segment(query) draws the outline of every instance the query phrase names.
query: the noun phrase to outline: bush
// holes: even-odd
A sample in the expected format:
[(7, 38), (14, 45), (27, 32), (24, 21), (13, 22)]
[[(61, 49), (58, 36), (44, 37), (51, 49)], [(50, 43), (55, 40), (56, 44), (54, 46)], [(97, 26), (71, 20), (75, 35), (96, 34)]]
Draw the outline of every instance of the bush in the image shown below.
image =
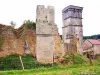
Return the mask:
[(6, 70), (17, 69), (21, 69), (20, 61), (18, 56), (16, 55), (10, 55), (12, 56), (8, 56), (3, 58), (4, 57), (0, 58), (0, 70)]
[(74, 54), (74, 63), (77, 64), (82, 64), (86, 62), (87, 62), (88, 59), (84, 56), (79, 54)]
[(31, 29), (36, 30), (36, 23), (32, 21), (28, 20), (25, 20), (23, 24), (24, 24), (26, 29)]
[(66, 54), (62, 57), (64, 58), (63, 63), (65, 64), (72, 63), (72, 60), (73, 54)]
[(63, 60), (63, 64), (82, 64), (86, 62), (87, 62), (87, 58), (84, 56), (79, 54), (75, 54), (69, 53), (71, 54), (66, 54), (62, 57), (65, 58)]
[[(19, 55), (11, 55), (6, 57), (0, 58), (0, 70), (17, 70), (15, 69), (19, 70), (22, 69), (19, 57)], [(33, 56), (31, 55), (25, 55), (21, 56), (22, 58), (23, 64), (25, 69), (39, 68), (42, 67), (52, 67), (52, 64), (45, 64), (37, 62)], [(57, 64), (54, 64), (55, 67)]]

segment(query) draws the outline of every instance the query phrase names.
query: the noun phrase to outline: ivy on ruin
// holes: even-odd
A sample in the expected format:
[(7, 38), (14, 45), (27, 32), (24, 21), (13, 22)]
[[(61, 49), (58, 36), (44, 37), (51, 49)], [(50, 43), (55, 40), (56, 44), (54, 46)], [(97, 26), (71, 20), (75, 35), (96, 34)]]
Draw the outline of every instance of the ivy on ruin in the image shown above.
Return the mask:
[(5, 40), (3, 35), (0, 35), (0, 52), (2, 50), (2, 46), (3, 46)]
[(4, 29), (5, 26), (1, 25), (0, 28), (0, 51), (2, 51), (2, 47), (4, 43), (5, 39), (2, 33)]
[(14, 35), (15, 33), (16, 38), (20, 38), (20, 37), (23, 33), (24, 31), (30, 29), (34, 31), (35, 33), (36, 29), (36, 23), (32, 21), (28, 20), (25, 20), (23, 24), (20, 28), (16, 29), (13, 29)]

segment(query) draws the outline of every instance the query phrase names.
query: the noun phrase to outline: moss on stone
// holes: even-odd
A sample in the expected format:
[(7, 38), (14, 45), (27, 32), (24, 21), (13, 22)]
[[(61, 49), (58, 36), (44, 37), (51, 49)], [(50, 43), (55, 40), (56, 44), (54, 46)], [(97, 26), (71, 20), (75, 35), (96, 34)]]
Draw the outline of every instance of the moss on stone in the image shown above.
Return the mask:
[(5, 40), (3, 36), (4, 35), (0, 35), (0, 52), (2, 49), (2, 47)]

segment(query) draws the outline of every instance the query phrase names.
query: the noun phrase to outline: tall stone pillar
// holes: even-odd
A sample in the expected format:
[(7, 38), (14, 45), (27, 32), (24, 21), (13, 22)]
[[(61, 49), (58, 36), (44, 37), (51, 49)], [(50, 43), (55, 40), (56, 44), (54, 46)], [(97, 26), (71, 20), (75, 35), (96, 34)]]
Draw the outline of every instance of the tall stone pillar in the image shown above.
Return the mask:
[(72, 52), (75, 50), (73, 49), (72, 48), (71, 42), (74, 42), (71, 40), (75, 39), (73, 40), (75, 41), (76, 38), (77, 46), (77, 52), (81, 52), (80, 53), (82, 52), (81, 43), (82, 45), (83, 35), (82, 20), (82, 13), (83, 7), (76, 6), (70, 5), (66, 7), (62, 10), (63, 24), (62, 30), (63, 32), (63, 40), (64, 44), (65, 52)]
[(43, 63), (53, 63), (53, 48), (54, 50), (53, 45), (53, 41), (52, 28), (52, 24), (54, 21), (53, 22), (54, 18), (53, 20), (54, 15), (52, 14), (54, 14), (54, 10), (52, 6), (51, 8), (50, 6), (47, 8), (46, 9), (43, 5), (39, 5), (37, 6), (36, 17), (36, 53), (37, 61)]

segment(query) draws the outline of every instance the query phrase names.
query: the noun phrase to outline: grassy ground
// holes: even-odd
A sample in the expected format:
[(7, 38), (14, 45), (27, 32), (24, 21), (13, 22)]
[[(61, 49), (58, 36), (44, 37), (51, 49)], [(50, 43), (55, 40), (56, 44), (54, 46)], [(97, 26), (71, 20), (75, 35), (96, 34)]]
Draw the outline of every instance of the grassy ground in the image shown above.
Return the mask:
[[(1, 72), (0, 70), (0, 75), (100, 75), (100, 56), (99, 59), (95, 60), (92, 60), (93, 65), (89, 65), (89, 61), (88, 61), (84, 63), (81, 62), (85, 62), (78, 57), (82, 57), (80, 56), (76, 56), (75, 59), (75, 64), (73, 65), (70, 64), (69, 66), (67, 65), (68, 66), (64, 65), (59, 65), (59, 67), (56, 63), (52, 68), (52, 64), (43, 64), (36, 62), (36, 60), (30, 55), (26, 55), (22, 56), (22, 58), (25, 69), (24, 71), (22, 70), (18, 55), (14, 56), (16, 55), (12, 55), (4, 58), (0, 58), (0, 68)], [(83, 64), (85, 65), (82, 65)]]
[(21, 70), (17, 70), (3, 71), (0, 72), (0, 75), (100, 75), (100, 64), (96, 65), (91, 65), (93, 66), (85, 65), (77, 65), (63, 66), (59, 66), (47, 68), (43, 68), (33, 69), (28, 69), (27, 71), (27, 69), (23, 71)]
[[(21, 64), (19, 58), (19, 56), (17, 55), (12, 55), (2, 58), (0, 58), (0, 70), (21, 70), (22, 69)], [(33, 57), (32, 55), (25, 55), (21, 57), (23, 58), (22, 59), (24, 66), (25, 69), (30, 69), (44, 67), (50, 67), (53, 65), (51, 64), (43, 64), (36, 62), (36, 61)]]

